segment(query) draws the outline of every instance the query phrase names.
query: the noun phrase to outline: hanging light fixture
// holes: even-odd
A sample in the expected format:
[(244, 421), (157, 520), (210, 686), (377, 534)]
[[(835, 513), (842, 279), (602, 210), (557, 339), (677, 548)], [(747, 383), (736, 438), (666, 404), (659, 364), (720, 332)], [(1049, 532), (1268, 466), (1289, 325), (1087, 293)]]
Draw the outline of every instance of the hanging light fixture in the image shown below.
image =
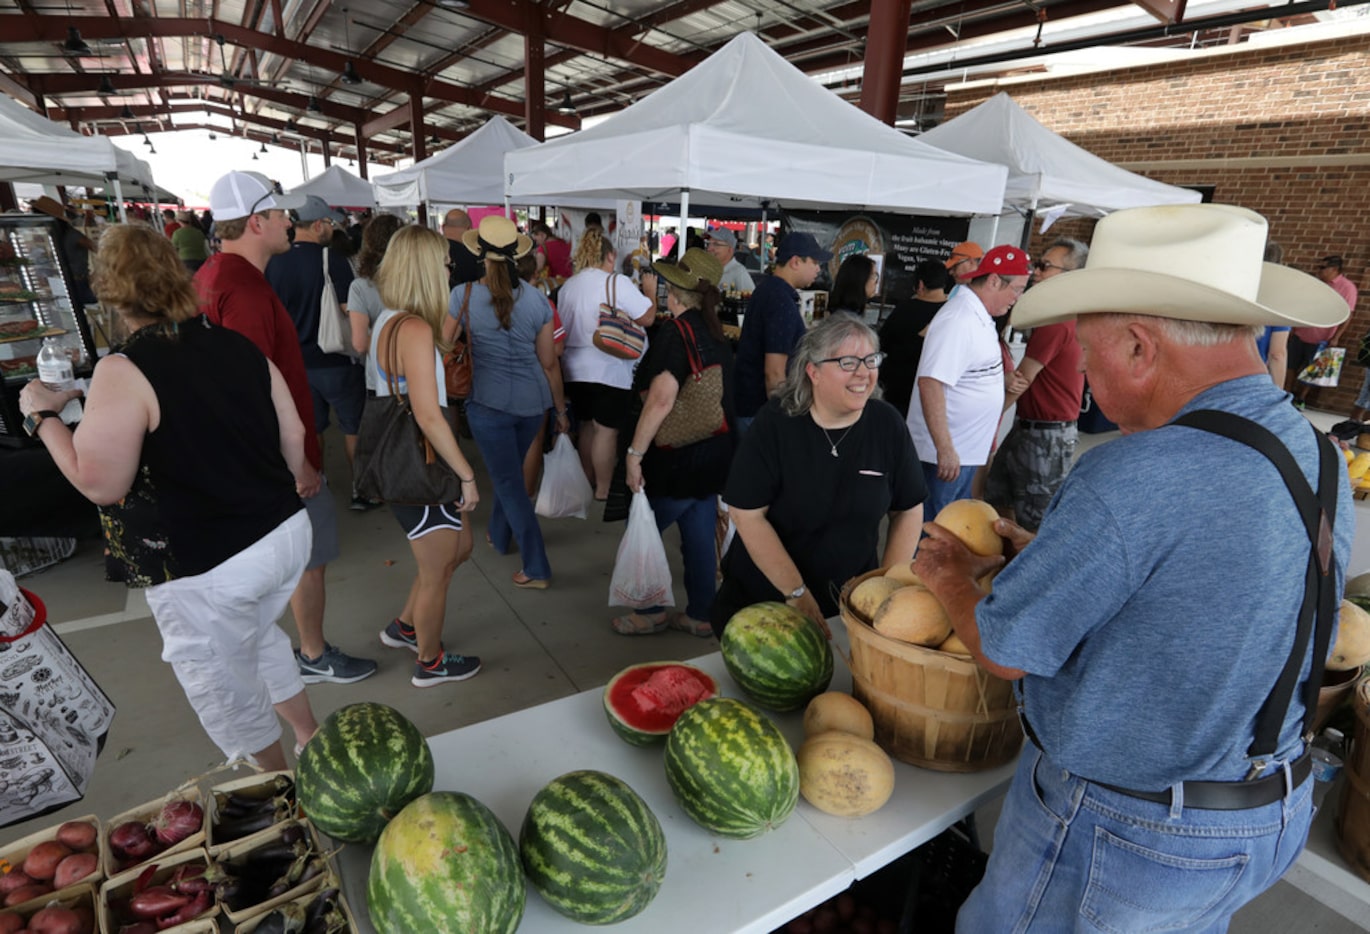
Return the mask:
[(73, 56), (92, 56), (94, 52), (81, 36), (79, 29), (69, 25), (67, 38), (62, 45), (62, 53)]
[(260, 147), (259, 152), (263, 154), (267, 154), (268, 152), (265, 142), (263, 142)]
[(126, 120), (134, 119), (135, 115), (127, 103), (125, 103), (122, 108), (118, 118)]
[(145, 132), (143, 135), (143, 144), (149, 148), (153, 147), (153, 143)]
[[(357, 72), (353, 61), (348, 59), (341, 74), (341, 82), (352, 87), (359, 84), (363, 81)], [(349, 56), (352, 51), (350, 40), (350, 15), (347, 7), (343, 7), (345, 34), (345, 43)]]
[(280, 144), (280, 136), (278, 132), (273, 132), (271, 136), (271, 142), (274, 144)]
[(430, 145), (439, 145), (441, 141), (440, 137), (434, 132), (428, 141)]
[(217, 136), (211, 129), (208, 133), (208, 139), (211, 141), (215, 141), (217, 138)]
[(258, 156), (257, 152), (253, 151), (251, 159), (252, 158), (253, 161), (258, 161)]
[(148, 155), (154, 155), (158, 153), (155, 148), (150, 141), (148, 142), (149, 150)]
[(322, 111), (318, 98), (315, 96), (310, 96), (307, 107), (307, 111), (311, 113), (321, 113)]
[(102, 75), (97, 90), (97, 94), (101, 96), (112, 96), (118, 93), (113, 85), (109, 75)]
[(296, 122), (292, 119), (287, 119), (286, 123), (285, 128), (287, 132), (297, 132), (297, 126)]
[(569, 89), (564, 91), (563, 99), (556, 109), (557, 113), (565, 115), (575, 115), (577, 111), (570, 94)]
[(362, 83), (362, 78), (357, 74), (353, 61), (347, 61), (341, 74), (341, 82), (350, 86), (354, 86)]

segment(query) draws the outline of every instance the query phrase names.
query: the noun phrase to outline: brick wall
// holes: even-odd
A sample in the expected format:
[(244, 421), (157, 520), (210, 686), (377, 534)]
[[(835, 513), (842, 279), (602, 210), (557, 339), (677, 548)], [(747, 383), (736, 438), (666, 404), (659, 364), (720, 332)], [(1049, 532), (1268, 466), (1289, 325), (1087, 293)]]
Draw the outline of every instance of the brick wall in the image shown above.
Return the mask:
[[(1097, 155), (1136, 172), (1171, 184), (1214, 187), (1213, 201), (1250, 207), (1270, 220), (1270, 236), (1284, 247), (1284, 262), (1310, 273), (1321, 256), (1340, 253), (1346, 260), (1345, 274), (1361, 288), (1359, 304), (1341, 339), (1352, 357), (1359, 338), (1370, 330), (1370, 35), (1268, 48), (1241, 45), (1194, 54), (1183, 61), (1079, 76), (1012, 81), (948, 91), (948, 119), (1004, 90), (1044, 125)], [(1308, 400), (1315, 406), (1339, 413), (1350, 411), (1365, 370), (1349, 363), (1337, 390), (1315, 390)], [(1089, 238), (1093, 221), (1058, 222), (1047, 234)], [(1033, 249), (1040, 249), (1041, 236), (1034, 237)]]

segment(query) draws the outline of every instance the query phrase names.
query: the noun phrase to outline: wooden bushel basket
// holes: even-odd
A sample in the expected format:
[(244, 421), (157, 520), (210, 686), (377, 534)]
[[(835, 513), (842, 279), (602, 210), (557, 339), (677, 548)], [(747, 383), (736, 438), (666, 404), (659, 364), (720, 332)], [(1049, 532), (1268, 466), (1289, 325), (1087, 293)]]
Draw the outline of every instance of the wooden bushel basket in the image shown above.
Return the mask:
[(951, 772), (972, 772), (990, 769), (1013, 760), (1024, 741), (1011, 684), (988, 673), (970, 657), (951, 654), (891, 639), (877, 632), (848, 606), (851, 591), (862, 582), (883, 572), (876, 570), (852, 579), (842, 589), (838, 606), (849, 636), (854, 696), (867, 706), (875, 723), (875, 741), (895, 759), (928, 769)]
[(1353, 870), (1365, 880), (1370, 881), (1370, 679), (1360, 682), (1352, 704), (1356, 719), (1355, 733), (1352, 745), (1343, 769), (1344, 784), (1337, 816), (1336, 827), (1340, 851)]

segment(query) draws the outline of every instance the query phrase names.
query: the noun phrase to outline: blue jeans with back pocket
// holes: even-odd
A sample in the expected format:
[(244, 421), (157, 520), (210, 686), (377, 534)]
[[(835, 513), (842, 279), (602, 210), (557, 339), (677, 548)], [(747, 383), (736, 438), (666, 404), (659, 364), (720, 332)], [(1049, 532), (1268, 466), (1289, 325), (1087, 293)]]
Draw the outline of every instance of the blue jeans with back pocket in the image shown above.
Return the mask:
[(1262, 807), (1230, 811), (1186, 808), (1140, 800), (1105, 788), (1062, 769), (1029, 743), (1025, 747), (999, 819), (986, 875), (963, 906), (957, 918), (957, 934), (1046, 934), (1050, 932), (1103, 932), (1121, 934), (1140, 932), (1189, 932), (1207, 934), (1225, 932), (1233, 912), (1275, 883), (1293, 863), (1304, 846), (1313, 814), (1311, 776), (1281, 800)]

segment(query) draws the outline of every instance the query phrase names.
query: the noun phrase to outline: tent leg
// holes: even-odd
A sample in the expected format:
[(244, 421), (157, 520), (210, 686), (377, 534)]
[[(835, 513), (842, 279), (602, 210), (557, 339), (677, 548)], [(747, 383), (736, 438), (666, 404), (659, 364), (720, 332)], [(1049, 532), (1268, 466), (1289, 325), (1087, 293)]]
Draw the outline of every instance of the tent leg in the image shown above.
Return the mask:
[(682, 260), (685, 253), (688, 227), (687, 225), (689, 213), (689, 189), (682, 189), (680, 198), (681, 218), (678, 238), (676, 246), (676, 260)]
[(114, 193), (118, 210), (119, 218), (121, 223), (127, 223), (127, 216), (122, 191), (121, 181), (115, 175), (112, 179)]
[(1020, 248), (1027, 252), (1032, 235), (1032, 226), (1035, 219), (1036, 211), (1036, 206), (1034, 201), (1034, 205), (1024, 214), (1024, 225), (1020, 243)]

